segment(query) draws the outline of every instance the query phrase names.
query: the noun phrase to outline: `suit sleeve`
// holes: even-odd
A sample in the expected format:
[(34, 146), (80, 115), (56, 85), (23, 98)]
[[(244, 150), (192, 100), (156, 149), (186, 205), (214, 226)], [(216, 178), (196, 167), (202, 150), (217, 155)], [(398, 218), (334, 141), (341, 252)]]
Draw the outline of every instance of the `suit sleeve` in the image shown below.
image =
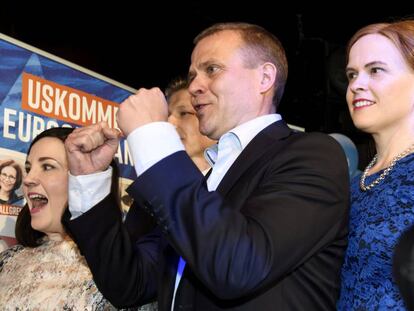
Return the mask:
[[(126, 225), (122, 221), (121, 213), (117, 205), (109, 195), (97, 205), (76, 219), (65, 222), (65, 226), (77, 244), (81, 252), (85, 257), (93, 275), (95, 283), (104, 296), (115, 306), (119, 308), (137, 306), (142, 305), (153, 300), (156, 296), (158, 256), (160, 235), (158, 231), (154, 230), (143, 236), (137, 241), (133, 241), (128, 231), (127, 226), (132, 228), (133, 224), (132, 220)], [(136, 219), (136, 226), (140, 226), (140, 221), (147, 221), (147, 217), (142, 219)], [(138, 237), (137, 230), (134, 236)], [(148, 226), (144, 222), (143, 227)], [(140, 235), (144, 235), (141, 229)]]
[[(250, 295), (271, 286), (299, 267), (310, 258), (335, 241), (347, 222), (349, 180), (345, 157), (339, 145), (329, 138), (309, 135), (308, 138), (294, 140), (285, 146), (276, 155), (269, 151), (266, 157), (259, 159), (262, 165), (254, 165), (243, 174), (224, 197), (217, 191), (209, 192), (203, 177), (184, 152), (178, 152), (158, 163), (142, 175), (138, 179), (130, 188), (130, 194), (145, 203), (159, 221), (167, 239), (184, 259), (195, 274), (216, 296), (222, 299), (235, 299)], [(346, 233), (343, 237), (346, 246)], [(156, 188), (150, 185), (161, 185)]]

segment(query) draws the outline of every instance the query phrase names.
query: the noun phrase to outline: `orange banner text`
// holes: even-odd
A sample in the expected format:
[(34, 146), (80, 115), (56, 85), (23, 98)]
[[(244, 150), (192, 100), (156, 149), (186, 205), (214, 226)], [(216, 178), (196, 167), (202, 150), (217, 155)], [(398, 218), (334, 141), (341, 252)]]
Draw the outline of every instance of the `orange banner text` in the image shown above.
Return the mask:
[(40, 115), (83, 126), (85, 126), (103, 121), (107, 122), (109, 126), (117, 128), (116, 120), (115, 116), (118, 109), (118, 104), (73, 88), (67, 87), (25, 72), (24, 71), (22, 79), (22, 109), (36, 113)]

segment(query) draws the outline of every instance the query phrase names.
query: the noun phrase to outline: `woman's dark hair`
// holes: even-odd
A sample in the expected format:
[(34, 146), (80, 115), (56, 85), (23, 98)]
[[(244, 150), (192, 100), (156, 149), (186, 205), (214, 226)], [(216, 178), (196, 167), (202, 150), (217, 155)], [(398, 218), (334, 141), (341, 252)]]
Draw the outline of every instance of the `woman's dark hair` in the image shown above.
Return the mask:
[[(31, 223), (31, 216), (27, 202), (18, 215), (15, 230), (16, 239), (21, 245), (31, 247), (36, 247), (42, 244), (41, 238), (46, 234), (32, 228)], [(75, 129), (64, 127), (53, 127), (42, 132), (37, 136), (33, 140), (28, 148), (27, 155), (29, 154), (34, 144), (43, 138), (48, 137), (54, 137), (60, 139), (63, 143), (69, 135)], [(116, 199), (119, 205), (119, 171), (116, 163), (113, 159), (110, 165), (113, 169), (111, 189), (111, 192)], [(67, 207), (62, 217), (62, 222), (69, 220), (71, 215)]]
[(11, 191), (13, 191), (12, 192), (16, 190), (21, 186), (23, 177), (22, 170), (19, 164), (13, 160), (11, 159), (4, 162), (0, 165), (0, 173), (2, 172), (3, 168), (11, 166), (12, 167), (16, 170), (16, 179), (13, 187)]

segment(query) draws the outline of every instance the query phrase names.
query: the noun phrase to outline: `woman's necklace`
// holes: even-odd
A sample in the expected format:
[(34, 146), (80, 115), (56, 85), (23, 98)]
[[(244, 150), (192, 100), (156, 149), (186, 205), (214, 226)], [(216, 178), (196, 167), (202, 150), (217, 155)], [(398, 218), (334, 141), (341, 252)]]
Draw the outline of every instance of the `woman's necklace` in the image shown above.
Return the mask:
[(367, 186), (365, 184), (365, 180), (369, 171), (376, 162), (377, 160), (378, 154), (376, 154), (372, 160), (368, 165), (362, 174), (360, 180), (360, 188), (362, 191), (366, 191), (371, 189), (375, 186), (379, 184), (390, 172), (394, 167), (397, 162), (402, 158), (414, 151), (414, 144), (412, 144), (405, 150), (393, 158), (389, 166), (382, 172), (380, 176)]

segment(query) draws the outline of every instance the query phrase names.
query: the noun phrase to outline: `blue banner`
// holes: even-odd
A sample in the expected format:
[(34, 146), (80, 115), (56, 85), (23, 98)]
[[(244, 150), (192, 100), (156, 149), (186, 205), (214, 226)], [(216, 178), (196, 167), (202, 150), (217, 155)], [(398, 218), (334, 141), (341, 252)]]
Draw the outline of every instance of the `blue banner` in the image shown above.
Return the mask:
[[(14, 233), (14, 226), (18, 212), (25, 203), (22, 192), (20, 172), (24, 175), (24, 164), (28, 147), (35, 136), (47, 128), (59, 126), (76, 127), (88, 125), (101, 121), (105, 121), (111, 126), (116, 127), (115, 117), (118, 105), (136, 90), (50, 54), (25, 44), (7, 36), (0, 34), (0, 125), (1, 129), (0, 148), (0, 250), (13, 243)], [(123, 195), (125, 195), (124, 189), (135, 177), (132, 160), (125, 139), (120, 144), (116, 156), (120, 169)], [(123, 203), (130, 201), (124, 198)]]

